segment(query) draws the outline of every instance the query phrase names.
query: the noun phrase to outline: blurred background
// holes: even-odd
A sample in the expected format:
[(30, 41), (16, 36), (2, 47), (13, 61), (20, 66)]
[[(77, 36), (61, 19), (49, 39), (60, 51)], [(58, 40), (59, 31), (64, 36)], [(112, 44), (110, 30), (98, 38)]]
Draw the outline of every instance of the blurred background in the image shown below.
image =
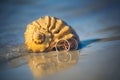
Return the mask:
[[(79, 59), (76, 65), (73, 66), (73, 67), (63, 71), (55, 74), (51, 76), (46, 76), (41, 79), (48, 80), (84, 80), (82, 79), (89, 80), (120, 80), (120, 69), (119, 71), (120, 63), (120, 58), (119, 60), (120, 52), (120, 4), (120, 0), (1, 0), (0, 3), (0, 52), (1, 58), (0, 56), (1, 63), (4, 61), (2, 55), (6, 55), (7, 54), (13, 50), (17, 48), (14, 47), (22, 48), (17, 46), (19, 46), (24, 44), (24, 34), (26, 27), (26, 25), (35, 20), (40, 18), (40, 17), (48, 15), (49, 16), (54, 16), (63, 20), (72, 27), (73, 27), (80, 38), (82, 47), (78, 49), (80, 52)], [(14, 80), (34, 80), (31, 70), (29, 68), (27, 62), (26, 64), (19, 66), (15, 67), (17, 68), (8, 69), (1, 71), (0, 72), (0, 80), (9, 80), (7, 79)], [(10, 66), (7, 64), (6, 62), (7, 66)], [(0, 64), (2, 66), (4, 65)], [(21, 62), (16, 62), (19, 63)]]

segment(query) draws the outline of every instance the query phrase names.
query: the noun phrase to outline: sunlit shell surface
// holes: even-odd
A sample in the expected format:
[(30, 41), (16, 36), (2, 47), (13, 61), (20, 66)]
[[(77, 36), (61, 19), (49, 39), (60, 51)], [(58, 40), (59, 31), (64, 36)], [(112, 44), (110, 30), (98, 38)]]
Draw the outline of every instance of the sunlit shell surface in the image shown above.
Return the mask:
[[(27, 26), (25, 33), (25, 43), (29, 51), (30, 50), (34, 52), (44, 52), (53, 50), (55, 47), (55, 45), (59, 39), (68, 40), (71, 45), (75, 43), (69, 39), (75, 39), (77, 42), (78, 44), (79, 40), (79, 39), (74, 30), (63, 21), (57, 18), (49, 16), (44, 16), (46, 17), (41, 17), (40, 19), (36, 20), (29, 24)], [(61, 45), (65, 45), (62, 43), (61, 41)], [(67, 43), (66, 45), (68, 45)]]

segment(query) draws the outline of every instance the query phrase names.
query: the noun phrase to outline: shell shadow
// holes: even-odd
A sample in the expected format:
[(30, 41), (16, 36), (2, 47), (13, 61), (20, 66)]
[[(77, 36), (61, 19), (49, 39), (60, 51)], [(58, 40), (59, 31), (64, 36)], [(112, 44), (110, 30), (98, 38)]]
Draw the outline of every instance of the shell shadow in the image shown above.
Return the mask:
[(120, 40), (120, 36), (113, 36), (111, 37), (104, 38), (98, 39), (90, 39), (82, 41), (81, 42), (80, 44), (79, 42), (78, 49), (78, 50), (84, 48), (93, 43), (98, 42), (104, 42), (111, 41)]

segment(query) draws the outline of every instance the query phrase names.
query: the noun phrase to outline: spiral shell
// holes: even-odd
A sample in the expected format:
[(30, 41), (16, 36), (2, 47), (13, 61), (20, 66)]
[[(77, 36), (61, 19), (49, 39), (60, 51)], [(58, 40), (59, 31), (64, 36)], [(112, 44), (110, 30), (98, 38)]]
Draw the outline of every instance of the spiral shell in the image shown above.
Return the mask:
[[(28, 24), (25, 32), (25, 43), (29, 51), (30, 50), (34, 52), (44, 52), (53, 50), (55, 47), (56, 42), (60, 39), (69, 40), (72, 38), (74, 38), (77, 42), (78, 44), (79, 40), (79, 39), (77, 35), (74, 30), (63, 21), (57, 18), (50, 16), (44, 16), (46, 17), (41, 17), (41, 18), (37, 20), (32, 22), (33, 23)], [(69, 41), (70, 44), (75, 44), (71, 41)], [(62, 46), (62, 43), (61, 44)]]

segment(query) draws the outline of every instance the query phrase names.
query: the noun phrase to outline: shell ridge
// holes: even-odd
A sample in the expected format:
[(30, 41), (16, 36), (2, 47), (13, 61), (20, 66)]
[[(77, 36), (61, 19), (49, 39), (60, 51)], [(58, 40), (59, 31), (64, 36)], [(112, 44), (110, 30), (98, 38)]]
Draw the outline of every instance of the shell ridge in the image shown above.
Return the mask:
[(62, 21), (58, 19), (56, 22), (55, 27), (53, 31), (53, 34), (55, 34), (59, 33), (63, 26), (64, 26)]
[(46, 28), (47, 32), (49, 30), (50, 22), (50, 18), (51, 17), (47, 16), (45, 18), (45, 23), (47, 27)]
[(38, 21), (34, 21), (30, 24), (32, 25), (39, 28), (42, 26), (38, 25), (40, 24), (36, 22)]
[(70, 33), (70, 28), (68, 26), (64, 26), (58, 34), (54, 34), (55, 37), (59, 39), (63, 36), (68, 33)]
[(55, 27), (56, 19), (53, 17), (51, 17), (51, 21), (52, 25), (50, 25), (50, 31), (52, 31)]

